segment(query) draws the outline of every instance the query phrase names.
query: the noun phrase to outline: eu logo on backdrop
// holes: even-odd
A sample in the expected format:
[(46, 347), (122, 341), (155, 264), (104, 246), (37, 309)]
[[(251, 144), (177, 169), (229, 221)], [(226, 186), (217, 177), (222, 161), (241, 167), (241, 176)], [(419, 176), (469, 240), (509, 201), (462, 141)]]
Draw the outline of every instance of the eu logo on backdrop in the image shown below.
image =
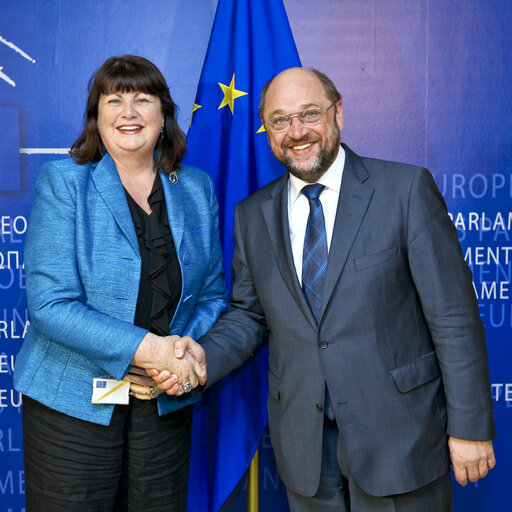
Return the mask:
[(19, 145), (19, 116), (18, 107), (12, 106), (0, 106), (0, 126), (2, 130), (2, 137), (0, 137), (0, 191), (16, 191), (20, 190), (20, 168)]

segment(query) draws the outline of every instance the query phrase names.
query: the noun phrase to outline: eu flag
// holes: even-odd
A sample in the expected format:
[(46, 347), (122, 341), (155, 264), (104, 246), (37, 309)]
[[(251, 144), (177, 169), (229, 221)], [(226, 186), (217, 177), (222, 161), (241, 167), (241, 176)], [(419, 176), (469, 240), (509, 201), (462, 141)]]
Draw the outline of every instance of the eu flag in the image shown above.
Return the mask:
[[(300, 62), (282, 0), (219, 0), (208, 49), (197, 91), (188, 138), (188, 151), (187, 162), (208, 172), (213, 177), (219, 202), (220, 231), (224, 250), (224, 262), (228, 277), (233, 251), (233, 215), (236, 204), (257, 189), (283, 174), (284, 169), (271, 154), (265, 133), (258, 117), (258, 108), (261, 89), (267, 80), (288, 67), (300, 66)], [(255, 353), (248, 363), (203, 394), (203, 400), (195, 407), (189, 490), (189, 509), (194, 512), (217, 511), (244, 474), (256, 449), (267, 422), (266, 402), (268, 389), (267, 383), (268, 353), (265, 347)]]

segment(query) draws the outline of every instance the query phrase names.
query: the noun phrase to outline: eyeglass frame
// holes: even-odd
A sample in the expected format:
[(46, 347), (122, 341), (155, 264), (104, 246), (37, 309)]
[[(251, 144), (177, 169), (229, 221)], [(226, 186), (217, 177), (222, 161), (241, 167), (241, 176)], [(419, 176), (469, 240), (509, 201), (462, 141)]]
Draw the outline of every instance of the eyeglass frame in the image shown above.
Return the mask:
[[(263, 123), (266, 127), (268, 125), (274, 132), (279, 133), (284, 132), (292, 126), (292, 121), (294, 117), (297, 117), (301, 123), (305, 126), (314, 126), (320, 123), (323, 118), (327, 112), (331, 108), (338, 103), (338, 99), (332, 103), (332, 104), (325, 108), (318, 107), (312, 108), (307, 108), (297, 112), (290, 114), (282, 114), (281, 118), (283, 117), (288, 119), (288, 126), (280, 130), (276, 130), (270, 121), (264, 120), (263, 119)], [(313, 110), (321, 113), (321, 118), (317, 121), (313, 123), (305, 123), (303, 117), (301, 117), (301, 114)]]

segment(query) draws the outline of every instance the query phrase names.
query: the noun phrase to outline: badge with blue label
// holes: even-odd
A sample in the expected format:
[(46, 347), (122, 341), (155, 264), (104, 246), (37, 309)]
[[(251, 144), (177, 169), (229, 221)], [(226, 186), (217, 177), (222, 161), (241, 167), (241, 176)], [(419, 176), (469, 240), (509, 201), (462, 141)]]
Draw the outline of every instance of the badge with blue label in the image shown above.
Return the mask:
[(93, 393), (91, 402), (94, 404), (123, 404), (125, 405), (129, 403), (129, 395), (130, 383), (123, 380), (119, 381), (115, 379), (105, 378), (95, 378), (93, 381)]

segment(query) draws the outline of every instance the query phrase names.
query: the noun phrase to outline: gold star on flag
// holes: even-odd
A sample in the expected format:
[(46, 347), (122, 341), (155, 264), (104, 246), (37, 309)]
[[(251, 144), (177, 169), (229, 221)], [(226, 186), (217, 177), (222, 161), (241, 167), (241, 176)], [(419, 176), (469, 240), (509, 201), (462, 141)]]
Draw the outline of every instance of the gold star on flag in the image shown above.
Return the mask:
[(262, 124), (260, 128), (258, 129), (256, 133), (265, 133), (266, 131), (265, 126)]
[(219, 82), (219, 85), (224, 93), (224, 97), (221, 103), (218, 108), (219, 110), (228, 104), (232, 114), (234, 114), (234, 100), (249, 93), (241, 91), (235, 89), (235, 75), (234, 73), (231, 82), (229, 86), (227, 86)]
[(192, 109), (192, 111), (190, 121), (190, 126), (191, 126), (193, 115), (194, 112), (200, 108), (202, 108), (202, 106), (195, 103), (194, 102)]

